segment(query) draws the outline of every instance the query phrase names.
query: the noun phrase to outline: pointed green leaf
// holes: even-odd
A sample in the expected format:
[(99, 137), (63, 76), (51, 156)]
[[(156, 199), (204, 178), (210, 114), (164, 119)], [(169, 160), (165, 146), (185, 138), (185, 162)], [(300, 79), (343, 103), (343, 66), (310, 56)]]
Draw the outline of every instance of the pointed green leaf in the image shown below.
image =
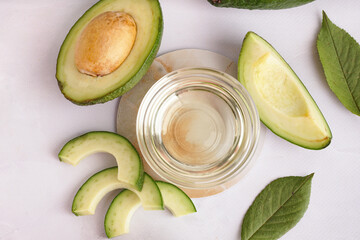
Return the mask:
[(326, 79), (331, 89), (339, 99), (345, 107), (353, 113), (360, 116), (360, 46), (346, 31), (338, 27), (330, 21), (325, 12), (323, 12), (323, 20), (321, 29), (317, 41), (317, 47), (321, 62), (325, 73)]
[(311, 181), (314, 174), (311, 174), (305, 177), (286, 177), (275, 180), (265, 187), (262, 191), (256, 198), (248, 210), (243, 220), (241, 234), (241, 240), (274, 240), (278, 239), (297, 224), (304, 214), (309, 204), (311, 188)]

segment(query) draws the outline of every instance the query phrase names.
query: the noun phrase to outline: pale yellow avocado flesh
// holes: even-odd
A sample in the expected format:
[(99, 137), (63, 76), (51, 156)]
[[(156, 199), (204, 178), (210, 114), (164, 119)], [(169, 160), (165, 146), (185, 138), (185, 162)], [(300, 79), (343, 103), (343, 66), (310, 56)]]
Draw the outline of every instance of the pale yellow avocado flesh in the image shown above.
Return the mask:
[(171, 213), (176, 217), (184, 216), (196, 212), (196, 209), (194, 204), (187, 194), (181, 190), (181, 189), (174, 185), (169, 183), (160, 181), (155, 181), (158, 186), (162, 195), (165, 207), (170, 210)]
[(140, 198), (142, 206), (146, 210), (164, 210), (162, 197), (159, 189), (155, 182), (149, 175), (145, 174), (143, 187), (141, 191), (139, 191), (132, 186), (118, 180), (117, 175), (118, 167), (114, 167), (112, 168), (106, 169), (95, 174), (86, 181), (81, 187), (78, 191), (73, 201), (72, 210), (75, 215), (93, 215), (95, 211), (98, 204), (105, 195), (113, 190), (125, 188), (130, 190), (136, 194)]
[[(115, 197), (110, 206), (106, 214), (104, 224), (106, 235), (110, 238), (118, 236), (129, 232), (131, 219), (134, 213), (139, 207), (141, 205), (141, 201), (136, 194), (128, 190), (124, 190)], [(169, 183), (160, 181), (155, 181), (160, 190), (163, 200), (164, 206), (169, 209), (174, 216), (178, 217), (190, 214), (196, 212), (196, 208), (190, 198), (180, 189), (174, 185)]]
[(257, 107), (261, 119), (264, 124), (276, 134), (289, 141), (300, 146), (311, 149), (320, 149), (325, 147), (330, 143), (332, 136), (327, 123), (315, 102), (300, 80), (290, 67), (269, 43), (254, 33), (251, 32), (245, 37), (240, 55), (239, 62), (238, 77), (240, 81), (250, 93)]
[(96, 131), (92, 132), (89, 132), (73, 139), (66, 143), (59, 153), (58, 156), (61, 161), (76, 166), (81, 160), (94, 153), (103, 152), (109, 153), (115, 157), (119, 170), (117, 172), (119, 180), (130, 185), (139, 190), (142, 188), (144, 174), (143, 165), (139, 155), (130, 142), (125, 138), (115, 133), (103, 131)]
[(108, 238), (116, 237), (129, 232), (131, 219), (136, 210), (141, 206), (141, 202), (138, 196), (134, 193), (128, 190), (124, 190), (115, 197), (108, 210), (105, 217), (104, 225), (106, 234)]

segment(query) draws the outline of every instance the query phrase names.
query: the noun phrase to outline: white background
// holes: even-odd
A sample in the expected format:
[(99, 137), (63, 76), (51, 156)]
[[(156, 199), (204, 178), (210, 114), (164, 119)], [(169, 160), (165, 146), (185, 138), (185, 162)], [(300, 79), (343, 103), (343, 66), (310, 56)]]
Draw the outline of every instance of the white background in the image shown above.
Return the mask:
[[(332, 21), (349, 32), (354, 38), (360, 41), (360, 2), (353, 0), (318, 0), (314, 3), (297, 8), (277, 11), (256, 11), (214, 8), (205, 0), (161, 0), (165, 23), (162, 43), (159, 54), (182, 48), (199, 48), (206, 49), (228, 56), (236, 62), (246, 31), (254, 31), (270, 42), (283, 56), (302, 80), (326, 117), (333, 134), (333, 141), (329, 147), (320, 151), (307, 150), (284, 141), (267, 130), (264, 146), (258, 161), (245, 178), (234, 187), (215, 196), (194, 200), (199, 213), (181, 218), (174, 218), (168, 211), (146, 212), (139, 208), (131, 221), (131, 233), (117, 239), (154, 239), (158, 240), (197, 239), (231, 240), (240, 239), (240, 228), (243, 216), (256, 195), (271, 181), (279, 177), (294, 175), (304, 176), (315, 171), (309, 208), (300, 222), (281, 239), (297, 240), (342, 239), (360, 239), (360, 118), (346, 110), (327, 86), (316, 49), (316, 39), (321, 23), (321, 11), (325, 10)], [(86, 159), (76, 167), (58, 161), (57, 154), (66, 141), (85, 132), (95, 130), (115, 131), (115, 119), (118, 100), (99, 105), (85, 107), (77, 106), (66, 100), (59, 91), (55, 77), (56, 58), (62, 42), (71, 26), (97, 0), (1, 0), (0, 5), (0, 218), (0, 239), (104, 239), (103, 219), (108, 205), (116, 193), (108, 194), (100, 204), (94, 216), (76, 217), (71, 213), (72, 198), (83, 182), (94, 173), (106, 167), (115, 165), (114, 158), (105, 154), (97, 154)]]

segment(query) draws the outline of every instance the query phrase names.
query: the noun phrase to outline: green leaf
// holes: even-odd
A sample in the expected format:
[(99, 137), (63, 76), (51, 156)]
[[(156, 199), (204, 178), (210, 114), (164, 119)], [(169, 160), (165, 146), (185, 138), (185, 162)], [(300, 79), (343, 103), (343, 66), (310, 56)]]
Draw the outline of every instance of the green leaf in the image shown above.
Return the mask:
[(304, 214), (309, 204), (311, 188), (311, 181), (314, 174), (311, 174), (305, 177), (286, 177), (275, 180), (265, 187), (261, 193), (257, 196), (245, 215), (242, 225), (241, 236), (241, 240), (274, 240), (278, 239), (297, 224)]
[(326, 79), (331, 89), (346, 108), (355, 114), (360, 115), (360, 46), (346, 31), (338, 27), (330, 21), (325, 12), (323, 10), (323, 17), (322, 26), (317, 41), (317, 47), (321, 62), (325, 73)]
[(315, 1), (313, 0), (208, 0), (208, 2), (217, 7), (228, 7), (244, 9), (274, 9), (272, 10), (279, 9), (283, 9), (296, 7)]

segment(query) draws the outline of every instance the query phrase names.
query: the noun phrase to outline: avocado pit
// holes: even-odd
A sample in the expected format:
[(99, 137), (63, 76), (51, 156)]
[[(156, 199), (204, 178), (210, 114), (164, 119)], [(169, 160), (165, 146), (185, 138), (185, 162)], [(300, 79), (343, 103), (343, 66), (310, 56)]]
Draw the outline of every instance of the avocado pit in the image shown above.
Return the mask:
[(130, 53), (135, 42), (137, 30), (136, 23), (132, 16), (126, 13), (117, 11), (109, 11), (101, 14), (91, 20), (82, 32), (76, 44), (75, 57), (75, 65), (79, 72), (93, 76), (103, 76), (111, 73), (117, 69), (124, 61)]

